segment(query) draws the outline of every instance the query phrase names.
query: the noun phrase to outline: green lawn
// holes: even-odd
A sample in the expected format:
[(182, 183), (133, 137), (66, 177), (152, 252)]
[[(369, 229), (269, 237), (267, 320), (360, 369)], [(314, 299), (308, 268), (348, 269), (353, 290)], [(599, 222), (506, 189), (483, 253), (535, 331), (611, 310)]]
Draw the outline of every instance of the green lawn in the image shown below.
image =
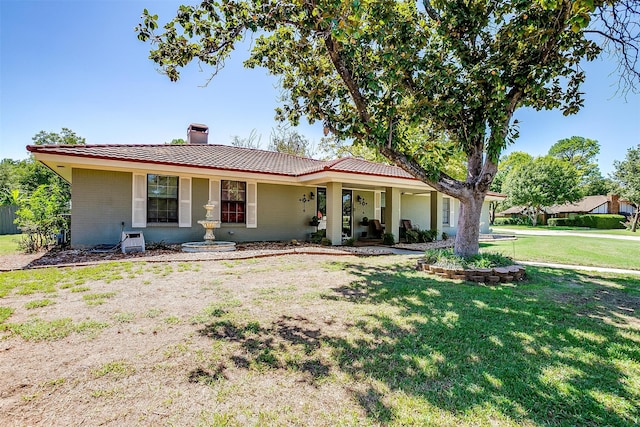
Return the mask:
[[(31, 422), (67, 415), (71, 407), (77, 414), (91, 413), (93, 422), (124, 424), (132, 420), (144, 420), (150, 424), (302, 426), (312, 420), (316, 426), (628, 426), (640, 424), (640, 282), (633, 276), (591, 274), (527, 266), (528, 281), (514, 285), (486, 286), (438, 279), (415, 270), (415, 262), (402, 257), (324, 258), (299, 255), (241, 261), (194, 263), (187, 271), (174, 264), (136, 266), (113, 263), (99, 270), (103, 275), (111, 271), (121, 277), (110, 283), (89, 279), (97, 267), (6, 272), (7, 294), (0, 301), (8, 316), (4, 324), (11, 339), (34, 340), (33, 346), (15, 346), (13, 358), (25, 357), (37, 345), (45, 346), (51, 358), (70, 359), (63, 376), (44, 377), (40, 385), (10, 388), (9, 401), (17, 405), (9, 414), (31, 414)], [(80, 279), (95, 292), (114, 291), (115, 295), (98, 307), (78, 303), (79, 298), (62, 285)], [(108, 359), (97, 354), (89, 361), (79, 360), (86, 343), (94, 348), (123, 347)], [(58, 319), (39, 320), (51, 307), (24, 307), (30, 299), (41, 301), (43, 297), (54, 300)], [(130, 281), (154, 274), (148, 294), (142, 283), (134, 293)], [(16, 373), (15, 378), (38, 378), (37, 370)], [(178, 288), (179, 292), (163, 306), (162, 296)], [(76, 322), (70, 319), (76, 310), (83, 310)], [(189, 309), (176, 310), (176, 299)], [(62, 341), (62, 332), (75, 338)], [(22, 401), (10, 395), (22, 392)], [(167, 274), (155, 274), (153, 266)]]
[(640, 270), (640, 241), (614, 240), (614, 239), (565, 236), (546, 236), (518, 235), (517, 240), (480, 243), (481, 250), (486, 251), (498, 252), (518, 260), (546, 262), (554, 263), (617, 268)]
[(640, 231), (634, 233), (629, 230), (621, 229), (596, 229), (581, 227), (569, 227), (561, 226), (557, 227), (543, 226), (535, 226), (537, 227), (527, 226), (510, 225), (508, 226), (499, 226), (491, 227), (494, 233), (507, 232), (511, 230), (517, 231), (518, 230), (531, 230), (538, 231), (542, 230), (561, 231), (580, 233), (600, 234), (634, 236), (640, 237)]
[(13, 235), (0, 235), (0, 255), (4, 255), (19, 252), (18, 242), (22, 236), (18, 234)]

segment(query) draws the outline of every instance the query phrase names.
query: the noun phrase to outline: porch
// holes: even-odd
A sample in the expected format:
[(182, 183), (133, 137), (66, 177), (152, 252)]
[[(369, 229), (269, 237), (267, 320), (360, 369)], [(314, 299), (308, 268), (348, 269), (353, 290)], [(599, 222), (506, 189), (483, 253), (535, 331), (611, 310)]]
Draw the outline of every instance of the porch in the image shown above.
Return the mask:
[(353, 183), (329, 182), (315, 188), (315, 197), (317, 201), (315, 215), (318, 219), (317, 230), (325, 230), (327, 238), (335, 245), (352, 238), (367, 244), (382, 242), (382, 233), (393, 233), (395, 243), (404, 238), (403, 222), (409, 222), (414, 229), (431, 230), (440, 238), (443, 232), (450, 236), (455, 235), (455, 227), (458, 211), (458, 201), (434, 190), (398, 187), (381, 187), (360, 185)]

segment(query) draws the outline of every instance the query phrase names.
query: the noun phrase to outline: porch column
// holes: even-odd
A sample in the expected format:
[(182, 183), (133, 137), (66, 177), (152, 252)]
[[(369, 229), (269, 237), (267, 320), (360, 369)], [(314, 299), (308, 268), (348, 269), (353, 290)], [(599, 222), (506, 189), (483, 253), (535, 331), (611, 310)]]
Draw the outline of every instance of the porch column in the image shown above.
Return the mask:
[(437, 230), (437, 238), (439, 239), (442, 234), (443, 229), (442, 228), (443, 220), (442, 216), (443, 212), (443, 197), (442, 193), (433, 190), (430, 194), (431, 205), (430, 218), (430, 230)]
[(327, 183), (326, 190), (326, 202), (327, 220), (326, 237), (331, 240), (333, 245), (340, 245), (342, 242), (342, 183)]
[(399, 233), (401, 209), (401, 203), (400, 192), (398, 188), (387, 187), (385, 190), (385, 233), (392, 233), (396, 242), (399, 242)]

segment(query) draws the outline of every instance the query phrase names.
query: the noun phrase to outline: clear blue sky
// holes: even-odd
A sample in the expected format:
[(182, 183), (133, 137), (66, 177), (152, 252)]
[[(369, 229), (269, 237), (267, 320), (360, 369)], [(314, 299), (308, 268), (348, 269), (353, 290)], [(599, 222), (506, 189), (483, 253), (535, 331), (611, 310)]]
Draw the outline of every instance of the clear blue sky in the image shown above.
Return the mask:
[[(120, 1), (116, 0), (60, 1), (0, 0), (0, 158), (27, 158), (25, 147), (39, 130), (58, 132), (66, 126), (93, 144), (126, 143), (161, 143), (176, 138), (185, 138), (188, 123), (206, 123), (210, 128), (210, 142), (227, 144), (233, 135), (247, 137), (253, 128), (262, 136), (262, 146), (266, 148), (274, 121), (274, 108), (278, 103), (279, 92), (276, 78), (267, 75), (265, 69), (246, 70), (241, 66), (247, 52), (238, 51), (222, 72), (205, 88), (201, 87), (209, 77), (209, 69), (200, 70), (196, 64), (191, 65), (177, 84), (157, 72), (154, 63), (148, 59), (149, 45), (138, 41), (133, 30), (145, 6), (164, 21), (174, 16), (177, 6), (186, 1)], [(567, 119), (559, 111), (539, 112), (523, 109), (516, 114), (520, 122), (520, 140), (506, 151), (521, 150), (536, 155), (545, 154), (550, 146), (558, 140), (576, 135), (598, 140), (601, 145), (600, 168), (605, 175), (611, 172), (613, 160), (622, 160), (628, 148), (640, 143), (640, 95), (628, 94), (626, 99), (614, 96), (616, 88), (615, 63), (607, 57), (587, 66), (586, 99), (583, 111)], [(318, 142), (322, 134), (321, 125), (302, 125), (300, 131), (312, 141)]]

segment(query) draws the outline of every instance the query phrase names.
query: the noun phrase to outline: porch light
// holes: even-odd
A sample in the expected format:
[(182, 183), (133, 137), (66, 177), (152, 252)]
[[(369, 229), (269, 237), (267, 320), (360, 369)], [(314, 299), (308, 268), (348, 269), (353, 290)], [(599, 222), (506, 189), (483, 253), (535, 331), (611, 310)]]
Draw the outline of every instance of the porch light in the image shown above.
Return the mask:
[(314, 200), (315, 196), (315, 194), (311, 191), (309, 194), (309, 200)]

